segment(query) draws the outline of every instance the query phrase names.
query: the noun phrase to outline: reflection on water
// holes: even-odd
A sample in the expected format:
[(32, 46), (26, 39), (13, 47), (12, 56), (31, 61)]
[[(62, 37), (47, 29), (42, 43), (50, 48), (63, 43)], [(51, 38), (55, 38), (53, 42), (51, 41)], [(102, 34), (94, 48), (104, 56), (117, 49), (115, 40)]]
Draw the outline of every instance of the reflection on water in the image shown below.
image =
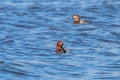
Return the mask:
[[(119, 17), (120, 9), (120, 1), (118, 0), (115, 1), (111, 0), (88, 0), (90, 1), (80, 0), (82, 1), (74, 0), (65, 1), (61, 0), (56, 1), (54, 0), (4, 0), (0, 2), (0, 59), (0, 80), (119, 80), (120, 78), (120, 20), (120, 15)], [(57, 55), (55, 52), (55, 46), (58, 40), (64, 41), (65, 47), (70, 48), (70, 54), (65, 54)], [(88, 20), (90, 23), (86, 25), (79, 25), (73, 24), (72, 16), (78, 12), (83, 20)]]

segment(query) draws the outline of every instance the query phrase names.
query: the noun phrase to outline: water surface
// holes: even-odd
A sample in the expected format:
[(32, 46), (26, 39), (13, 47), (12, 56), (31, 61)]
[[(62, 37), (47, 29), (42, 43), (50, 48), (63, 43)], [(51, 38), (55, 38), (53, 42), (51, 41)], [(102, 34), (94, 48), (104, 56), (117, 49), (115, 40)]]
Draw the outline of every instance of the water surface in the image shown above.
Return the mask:
[[(120, 80), (120, 13), (120, 1), (118, 0), (60, 0), (4, 0), (0, 2), (0, 80)], [(59, 55), (55, 53), (55, 46), (58, 40), (62, 40), (66, 47), (70, 49), (70, 54), (63, 54)], [(83, 25), (79, 25), (73, 24), (72, 16), (77, 13), (81, 15), (81, 19), (89, 21), (89, 24)]]

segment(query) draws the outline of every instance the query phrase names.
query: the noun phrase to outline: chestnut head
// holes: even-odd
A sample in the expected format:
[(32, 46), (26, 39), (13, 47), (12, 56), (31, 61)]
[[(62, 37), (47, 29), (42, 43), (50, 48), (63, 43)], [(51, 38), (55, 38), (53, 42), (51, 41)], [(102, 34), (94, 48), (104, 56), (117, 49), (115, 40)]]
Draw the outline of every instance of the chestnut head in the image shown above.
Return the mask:
[(56, 46), (61, 47), (63, 46), (63, 42), (60, 40), (58, 41)]

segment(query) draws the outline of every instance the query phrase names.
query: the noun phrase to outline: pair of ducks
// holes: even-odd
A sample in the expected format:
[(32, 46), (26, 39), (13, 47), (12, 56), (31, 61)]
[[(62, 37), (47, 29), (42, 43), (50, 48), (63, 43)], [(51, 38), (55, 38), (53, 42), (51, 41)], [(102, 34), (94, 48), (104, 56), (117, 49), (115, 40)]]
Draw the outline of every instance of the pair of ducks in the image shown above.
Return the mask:
[[(64, 45), (62, 41), (60, 40), (59, 40), (56, 45), (56, 52), (59, 53), (67, 53), (67, 50), (62, 46)], [(87, 24), (87, 22), (83, 20), (81, 20), (79, 15), (78, 14), (74, 14), (76, 15), (73, 15), (74, 23), (77, 24)]]

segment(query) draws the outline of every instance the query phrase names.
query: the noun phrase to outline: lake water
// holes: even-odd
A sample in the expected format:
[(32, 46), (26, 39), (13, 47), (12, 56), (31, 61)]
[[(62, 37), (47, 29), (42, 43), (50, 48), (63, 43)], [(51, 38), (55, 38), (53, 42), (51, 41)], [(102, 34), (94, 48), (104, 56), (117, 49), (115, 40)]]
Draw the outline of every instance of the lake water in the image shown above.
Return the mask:
[[(120, 80), (120, 0), (0, 0), (0, 80)], [(70, 49), (70, 54), (56, 54), (55, 51), (56, 44), (58, 40), (62, 40), (66, 48)], [(89, 24), (83, 25), (74, 24), (72, 17), (76, 13), (80, 15), (82, 20), (85, 20), (89, 21)]]

